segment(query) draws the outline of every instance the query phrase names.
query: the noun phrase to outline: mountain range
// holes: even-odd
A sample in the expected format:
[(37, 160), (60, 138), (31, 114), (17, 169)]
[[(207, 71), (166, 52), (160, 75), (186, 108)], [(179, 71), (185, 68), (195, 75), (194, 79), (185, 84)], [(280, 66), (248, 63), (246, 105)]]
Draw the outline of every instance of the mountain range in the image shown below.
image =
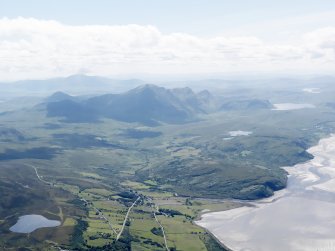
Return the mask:
[(218, 111), (270, 109), (274, 106), (267, 100), (249, 99), (226, 101), (221, 101), (207, 90), (195, 92), (189, 87), (169, 89), (150, 84), (145, 84), (125, 92), (117, 94), (107, 94), (90, 97), (86, 96), (72, 96), (62, 92), (57, 92), (45, 99), (39, 106), (45, 108), (48, 117), (61, 117), (64, 122), (77, 122), (81, 123), (96, 122), (102, 119), (107, 118), (130, 123), (135, 122), (150, 126), (154, 126), (163, 123), (187, 123), (198, 119), (203, 115)]
[(160, 123), (183, 123), (194, 120), (198, 115), (210, 112), (215, 106), (213, 96), (207, 91), (196, 93), (189, 88), (166, 89), (166, 88), (146, 84), (148, 85), (143, 85), (121, 94), (108, 94), (85, 98), (80, 96), (79, 97), (71, 96), (62, 92), (58, 92), (47, 98), (43, 104), (46, 109), (48, 117), (61, 117), (67, 122), (96, 122), (104, 118), (108, 118), (126, 122), (136, 122), (148, 125), (156, 125)]
[(136, 79), (129, 79), (125, 80), (105, 78), (105, 77), (81, 75), (72, 75), (68, 77), (64, 77), (39, 80), (22, 80), (14, 82), (0, 83), (3, 91), (1, 92), (0, 97), (4, 97), (33, 96), (44, 96), (61, 91), (77, 95), (81, 95), (105, 93), (109, 92), (118, 93), (128, 90), (137, 86), (145, 84), (144, 81)]

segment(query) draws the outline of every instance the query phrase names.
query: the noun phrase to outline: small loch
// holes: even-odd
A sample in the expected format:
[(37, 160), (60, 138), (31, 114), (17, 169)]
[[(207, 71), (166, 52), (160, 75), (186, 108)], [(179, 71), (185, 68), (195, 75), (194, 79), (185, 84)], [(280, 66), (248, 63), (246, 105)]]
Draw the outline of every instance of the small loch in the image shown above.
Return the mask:
[(16, 224), (12, 226), (9, 230), (16, 233), (30, 233), (36, 230), (41, 228), (52, 227), (56, 227), (61, 225), (61, 222), (56, 220), (50, 220), (41, 215), (23, 215), (25, 216), (20, 216)]

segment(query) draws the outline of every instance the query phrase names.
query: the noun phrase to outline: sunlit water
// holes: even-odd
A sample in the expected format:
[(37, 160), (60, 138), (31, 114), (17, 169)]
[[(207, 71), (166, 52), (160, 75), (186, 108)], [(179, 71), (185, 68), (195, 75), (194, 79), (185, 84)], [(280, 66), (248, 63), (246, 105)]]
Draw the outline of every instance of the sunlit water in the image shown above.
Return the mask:
[(24, 215), (26, 216), (21, 216), (15, 225), (13, 225), (10, 229), (10, 231), (17, 233), (30, 233), (36, 230), (36, 229), (48, 227), (55, 227), (60, 225), (61, 223), (60, 221), (52, 220), (50, 220), (40, 215)]
[(318, 88), (305, 88), (304, 87), (303, 92), (305, 92), (313, 94), (317, 94), (321, 93), (321, 90)]
[(273, 104), (274, 108), (273, 110), (282, 111), (297, 110), (309, 108), (315, 108), (315, 105), (311, 104), (307, 104), (291, 103), (279, 103), (277, 104)]
[(244, 136), (248, 136), (252, 134), (253, 133), (249, 131), (245, 131), (240, 130), (236, 131), (230, 131), (229, 134), (231, 137)]
[(287, 189), (278, 192), (274, 197), (258, 201), (251, 204), (255, 207), (244, 207), (222, 212), (210, 213), (206, 214), (197, 223), (210, 231), (223, 243), (234, 251), (291, 251), (326, 251), (335, 250), (335, 135), (331, 137), (320, 141), (318, 145), (307, 150), (314, 155), (314, 159), (305, 163), (285, 168), (289, 173), (288, 185)]

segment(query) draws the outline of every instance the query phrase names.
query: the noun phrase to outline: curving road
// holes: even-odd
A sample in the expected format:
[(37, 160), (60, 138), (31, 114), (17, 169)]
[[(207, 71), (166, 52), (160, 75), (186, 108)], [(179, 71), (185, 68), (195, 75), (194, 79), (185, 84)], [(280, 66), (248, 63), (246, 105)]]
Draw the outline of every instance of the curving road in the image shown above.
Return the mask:
[(132, 209), (135, 205), (137, 202), (141, 197), (139, 196), (129, 208), (126, 215), (121, 229), (117, 236), (116, 241), (118, 241), (122, 234), (124, 230), (124, 228), (126, 224), (127, 220)]

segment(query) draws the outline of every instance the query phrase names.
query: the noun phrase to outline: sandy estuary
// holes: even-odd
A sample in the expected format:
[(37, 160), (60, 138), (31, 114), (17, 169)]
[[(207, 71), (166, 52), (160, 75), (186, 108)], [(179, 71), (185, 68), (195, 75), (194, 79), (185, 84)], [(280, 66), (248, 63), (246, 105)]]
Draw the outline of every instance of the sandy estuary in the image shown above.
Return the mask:
[(273, 197), (266, 199), (257, 201), (250, 203), (250, 207), (242, 207), (228, 211), (209, 213), (203, 215), (201, 220), (195, 223), (207, 229), (212, 233), (226, 246), (235, 251), (310, 251), (326, 251), (335, 250), (335, 134), (330, 137), (322, 140), (315, 146), (307, 150), (315, 157), (308, 162), (285, 168), (289, 174), (288, 183), (287, 188), (276, 193)]

